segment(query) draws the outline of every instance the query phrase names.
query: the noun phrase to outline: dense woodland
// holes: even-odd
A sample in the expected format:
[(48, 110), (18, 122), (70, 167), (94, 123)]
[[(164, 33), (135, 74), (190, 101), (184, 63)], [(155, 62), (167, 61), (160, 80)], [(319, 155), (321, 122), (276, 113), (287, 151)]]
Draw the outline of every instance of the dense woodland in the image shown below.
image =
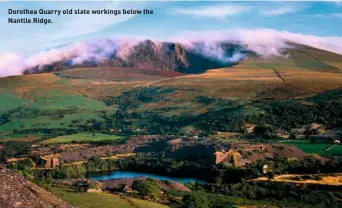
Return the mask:
[[(207, 135), (217, 131), (244, 132), (244, 124), (249, 123), (261, 125), (271, 125), (274, 129), (281, 128), (286, 130), (313, 123), (319, 123), (329, 127), (342, 127), (342, 101), (339, 96), (341, 91), (328, 92), (304, 100), (264, 101), (253, 101), (245, 102), (211, 98), (203, 96), (196, 97), (193, 102), (215, 105), (218, 107), (211, 109), (206, 113), (197, 115), (184, 114), (176, 116), (164, 116), (162, 112), (149, 111), (147, 110), (142, 113), (135, 111), (138, 107), (151, 102), (160, 102), (167, 101), (167, 95), (177, 89), (171, 88), (136, 88), (129, 91), (123, 92), (120, 96), (114, 97), (108, 97), (103, 100), (107, 105), (112, 106), (113, 110), (112, 112), (103, 111), (99, 113), (100, 119), (90, 119), (80, 124), (75, 120), (68, 126), (56, 128), (18, 128), (12, 133), (19, 134), (42, 133), (54, 136), (84, 132), (99, 132), (110, 133), (108, 129), (120, 129), (122, 134), (132, 134), (136, 128), (143, 129), (146, 134), (183, 134), (183, 128), (187, 126), (193, 126), (200, 130)], [(13, 118), (22, 117), (52, 116), (57, 118), (63, 118), (63, 114), (73, 112), (57, 112), (53, 115), (44, 111), (36, 109), (27, 110), (29, 109), (19, 108), (0, 115), (0, 126), (9, 123)], [(253, 112), (248, 112), (248, 109), (254, 109)], [(166, 112), (171, 109), (163, 109)], [(325, 98), (330, 96), (330, 99)]]
[[(216, 131), (227, 131), (244, 132), (244, 123), (250, 123), (262, 125), (268, 124), (276, 128), (282, 128), (287, 130), (312, 123), (319, 123), (330, 127), (342, 125), (342, 100), (324, 100), (322, 95), (307, 99), (313, 104), (305, 104), (302, 100), (274, 101), (266, 101), (256, 102), (246, 105), (242, 105), (238, 102), (219, 99), (215, 99), (201, 96), (196, 98), (196, 102), (208, 104), (215, 103), (220, 106), (227, 106), (219, 110), (214, 110), (207, 113), (195, 116), (186, 115), (167, 117), (161, 115), (157, 113), (147, 111), (142, 114), (134, 111), (135, 108), (146, 103), (160, 101), (164, 99), (163, 95), (175, 89), (163, 90), (156, 92), (158, 89), (151, 89), (135, 89), (130, 91), (124, 92), (121, 96), (109, 98), (104, 101), (109, 105), (116, 106), (117, 109), (113, 115), (109, 117), (105, 117), (106, 124), (110, 124), (123, 129), (128, 126), (138, 126), (146, 130), (150, 133), (157, 133), (161, 134), (174, 133), (181, 133), (182, 128), (189, 125), (194, 125), (200, 129), (209, 133)], [(252, 107), (259, 110), (259, 113), (247, 114), (243, 112), (246, 107)]]

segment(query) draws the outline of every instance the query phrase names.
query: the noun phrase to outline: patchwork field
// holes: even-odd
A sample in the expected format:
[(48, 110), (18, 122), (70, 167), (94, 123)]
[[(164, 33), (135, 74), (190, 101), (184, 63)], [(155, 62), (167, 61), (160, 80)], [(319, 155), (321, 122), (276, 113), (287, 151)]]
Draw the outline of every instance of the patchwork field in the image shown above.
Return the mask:
[(104, 112), (111, 113), (113, 109), (101, 101), (89, 98), (78, 91), (78, 87), (82, 89), (85, 83), (81, 83), (75, 87), (69, 80), (59, 78), (52, 74), (43, 74), (39, 75), (33, 75), (10, 77), (0, 79), (0, 106), (3, 106), (0, 111), (2, 118), (0, 128), (0, 135), (5, 135), (12, 134), (19, 131), (24, 132), (35, 132), (35, 129), (74, 129), (76, 125), (84, 125), (89, 119), (101, 120), (101, 116)]
[(69, 143), (74, 141), (77, 142), (86, 142), (93, 141), (116, 140), (120, 140), (120, 141), (124, 139), (124, 137), (115, 135), (110, 135), (98, 133), (90, 134), (92, 133), (78, 133), (80, 134), (76, 134), (61, 136), (46, 140), (42, 142), (43, 144), (60, 143)]

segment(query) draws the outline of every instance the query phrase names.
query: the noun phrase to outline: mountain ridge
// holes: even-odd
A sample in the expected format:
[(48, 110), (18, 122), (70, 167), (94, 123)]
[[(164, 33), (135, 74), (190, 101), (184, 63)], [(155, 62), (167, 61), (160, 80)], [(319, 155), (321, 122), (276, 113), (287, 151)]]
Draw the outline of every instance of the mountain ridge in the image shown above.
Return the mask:
[[(135, 68), (148, 70), (165, 71), (173, 71), (188, 74), (193, 74), (202, 73), (209, 69), (230, 66), (238, 62), (244, 55), (256, 57), (255, 53), (240, 45), (235, 43), (218, 43), (218, 45), (206, 45), (203, 43), (196, 43), (195, 50), (178, 43), (166, 42), (156, 43), (150, 40), (145, 40), (136, 45), (126, 54), (121, 55), (119, 51), (110, 51), (107, 58), (102, 60), (94, 60), (91, 58), (75, 62), (77, 57), (70, 57), (66, 59), (49, 64), (36, 66), (25, 70), (24, 74), (42, 73), (60, 71), (71, 68), (98, 67), (114, 67)], [(238, 57), (234, 57), (234, 54), (242, 54)], [(217, 58), (215, 53), (222, 53)]]
[(185, 74), (199, 74), (211, 69), (227, 67), (240, 63), (241, 60), (251, 59), (263, 61), (292, 61), (294, 65), (305, 69), (316, 70), (320, 70), (332, 72), (341, 72), (342, 66), (342, 55), (332, 52), (312, 47), (291, 42), (286, 42), (287, 47), (271, 52), (275, 54), (267, 57), (254, 51), (247, 46), (236, 42), (218, 42), (214, 43), (198, 42), (194, 43), (190, 46), (178, 43), (168, 42), (154, 42), (150, 40), (145, 40), (140, 42), (132, 47), (123, 46), (114, 49), (108, 42), (110, 50), (104, 54), (93, 57), (71, 56), (59, 61), (56, 61), (50, 64), (40, 65), (26, 69), (23, 74), (30, 74), (52, 72), (62, 71), (67, 69), (99, 67), (120, 67), (129, 69), (133, 68), (142, 70), (167, 71), (177, 72)]

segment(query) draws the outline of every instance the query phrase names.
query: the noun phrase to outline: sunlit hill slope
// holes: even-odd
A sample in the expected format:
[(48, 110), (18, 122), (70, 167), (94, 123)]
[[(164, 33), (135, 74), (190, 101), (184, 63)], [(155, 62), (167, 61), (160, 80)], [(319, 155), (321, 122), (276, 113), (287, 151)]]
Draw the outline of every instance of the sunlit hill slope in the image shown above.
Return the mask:
[[(340, 102), (342, 95), (342, 56), (334, 53), (296, 44), (293, 48), (283, 50), (284, 56), (279, 57), (263, 58), (256, 55), (251, 52), (245, 51), (247, 55), (245, 59), (233, 65), (225, 65), (210, 62), (202, 57), (195, 57), (191, 55), (190, 61), (182, 60), (189, 64), (181, 69), (168, 59), (166, 66), (161, 58), (149, 50), (146, 60), (143, 55), (131, 60), (129, 65), (115, 64), (109, 64), (89, 66), (84, 65), (65, 70), (50, 68), (51, 73), (44, 73), (0, 78), (0, 103), (2, 107), (0, 111), (0, 133), (3, 137), (13, 134), (40, 133), (49, 134), (58, 132), (62, 134), (68, 131), (77, 131), (96, 121), (103, 122), (103, 128), (141, 128), (156, 131), (164, 128), (180, 131), (187, 129), (197, 129), (208, 130), (208, 122), (217, 122), (212, 120), (218, 119), (220, 124), (215, 124), (214, 130), (238, 130), (243, 122), (247, 122), (251, 119), (262, 122), (267, 122), (258, 116), (264, 117), (270, 114), (268, 108), (273, 109), (275, 105), (296, 105), (306, 108), (320, 102)], [(190, 56), (179, 48), (178, 52), (185, 58)], [(284, 127), (276, 119), (272, 125)], [(325, 121), (332, 125), (340, 121)], [(147, 48), (152, 47), (153, 43), (148, 42)], [(244, 118), (236, 122), (230, 122), (238, 118)], [(302, 121), (297, 122), (291, 126), (300, 125)], [(176, 55), (174, 60), (178, 60), (181, 56)], [(165, 127), (166, 123), (174, 127)], [(145, 54), (143, 49), (140, 53)]]

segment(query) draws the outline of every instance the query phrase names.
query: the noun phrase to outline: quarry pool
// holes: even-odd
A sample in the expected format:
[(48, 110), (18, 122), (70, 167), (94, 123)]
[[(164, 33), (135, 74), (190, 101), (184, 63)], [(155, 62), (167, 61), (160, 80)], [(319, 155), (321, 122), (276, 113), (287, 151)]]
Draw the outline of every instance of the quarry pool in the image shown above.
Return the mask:
[(189, 182), (191, 181), (195, 183), (199, 183), (201, 184), (205, 183), (204, 181), (193, 178), (188, 177), (184, 177), (178, 178), (180, 177), (172, 177), (157, 175), (156, 174), (144, 173), (128, 171), (114, 171), (112, 172), (93, 173), (88, 175), (88, 179), (95, 180), (107, 180), (116, 179), (133, 178), (137, 178), (141, 177), (152, 178), (158, 180), (166, 180), (176, 182), (180, 182), (184, 184)]

